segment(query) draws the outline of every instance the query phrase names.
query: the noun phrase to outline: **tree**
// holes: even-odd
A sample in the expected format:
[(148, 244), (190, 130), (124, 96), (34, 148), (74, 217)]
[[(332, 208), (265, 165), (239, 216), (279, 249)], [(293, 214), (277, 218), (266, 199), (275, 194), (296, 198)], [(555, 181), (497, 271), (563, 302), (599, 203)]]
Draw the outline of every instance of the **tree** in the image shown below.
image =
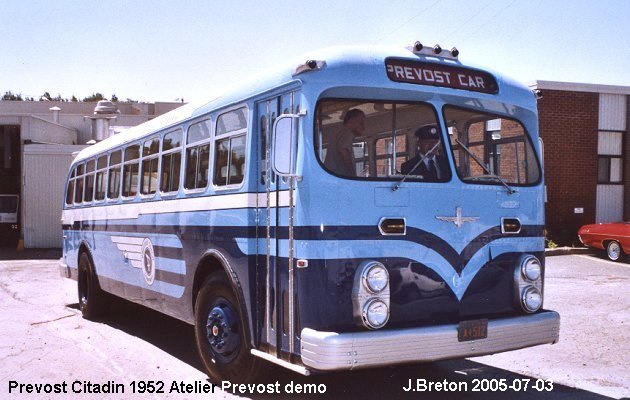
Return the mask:
[(72, 95), (71, 101), (74, 102), (78, 102), (78, 100), (75, 95)]
[(115, 94), (112, 94), (111, 101), (114, 102), (118, 102), (119, 100)]
[(95, 102), (103, 100), (107, 100), (102, 94), (97, 92), (98, 93), (93, 93), (92, 95), (87, 97), (82, 100), (84, 102)]
[(23, 101), (21, 94), (15, 94), (10, 91), (6, 91), (2, 98), (2, 100), (11, 101)]

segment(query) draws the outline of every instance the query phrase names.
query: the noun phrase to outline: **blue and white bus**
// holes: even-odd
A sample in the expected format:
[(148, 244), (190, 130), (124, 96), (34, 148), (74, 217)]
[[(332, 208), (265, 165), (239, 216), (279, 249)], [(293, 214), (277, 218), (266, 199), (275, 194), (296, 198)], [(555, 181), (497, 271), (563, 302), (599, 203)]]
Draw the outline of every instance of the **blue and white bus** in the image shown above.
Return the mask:
[(269, 361), (305, 374), (477, 356), (554, 342), (559, 340), (559, 314), (543, 308), (544, 254), (544, 185), (538, 136), (536, 96), (528, 88), (501, 75), (460, 62), (457, 49), (445, 50), (416, 43), (408, 48), (370, 47), (326, 49), (250, 80), (200, 105), (189, 104), (82, 150), (70, 166), (63, 208), (63, 256), (59, 264), (63, 275), (78, 281), (79, 309), (88, 320), (100, 317), (110, 294), (136, 302), (194, 325), (199, 354), (212, 381), (242, 382), (259, 380)]

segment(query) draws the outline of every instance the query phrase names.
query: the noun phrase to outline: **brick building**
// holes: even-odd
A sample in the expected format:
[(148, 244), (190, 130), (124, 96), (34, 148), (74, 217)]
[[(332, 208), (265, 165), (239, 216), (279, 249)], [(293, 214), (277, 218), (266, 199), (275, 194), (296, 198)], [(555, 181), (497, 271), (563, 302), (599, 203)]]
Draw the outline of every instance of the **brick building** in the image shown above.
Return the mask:
[(540, 136), (544, 143), (544, 164), (547, 188), (546, 221), (549, 238), (561, 245), (578, 244), (577, 231), (580, 226), (588, 223), (630, 220), (630, 140), (626, 123), (630, 118), (630, 87), (543, 81), (537, 81), (530, 87), (540, 90), (543, 97), (538, 102)]

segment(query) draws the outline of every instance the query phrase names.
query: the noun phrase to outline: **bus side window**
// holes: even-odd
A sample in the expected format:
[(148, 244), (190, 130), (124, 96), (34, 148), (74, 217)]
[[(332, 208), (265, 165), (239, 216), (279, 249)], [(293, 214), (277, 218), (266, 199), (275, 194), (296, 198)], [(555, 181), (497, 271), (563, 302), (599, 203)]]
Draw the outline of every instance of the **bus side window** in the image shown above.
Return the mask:
[(245, 167), (245, 143), (246, 139), (245, 134), (224, 139), (216, 142), (215, 156), (214, 177), (213, 181), (215, 185), (220, 186), (238, 184), (242, 183), (244, 177)]
[(79, 205), (82, 201), (83, 196), (84, 176), (85, 168), (85, 164), (80, 164), (77, 169), (77, 175), (75, 189), (75, 194), (74, 203)]
[(106, 190), (106, 186), (107, 162), (107, 154), (102, 156), (98, 157), (96, 165), (97, 170), (96, 174), (95, 185), (95, 197), (94, 195), (96, 201), (101, 201), (105, 199)]
[(138, 184), (140, 145), (133, 145), (126, 148), (124, 154), (123, 179), (123, 197), (132, 197), (137, 194)]
[(154, 138), (146, 141), (143, 143), (142, 152), (142, 167), (141, 190), (141, 194), (146, 195), (150, 195), (155, 194), (157, 188), (158, 174), (158, 162), (160, 142), (158, 138)]
[(93, 198), (94, 190), (94, 182), (95, 160), (93, 159), (88, 161), (86, 165), (85, 188), (83, 202), (91, 202)]
[(122, 151), (118, 150), (111, 153), (110, 157), (109, 166), (108, 189), (108, 193), (107, 195), (108, 199), (117, 199), (120, 194), (121, 163), (121, 152)]
[(205, 120), (190, 126), (188, 130), (186, 156), (186, 170), (184, 186), (187, 189), (198, 189), (205, 188), (208, 183), (209, 160), (210, 146), (210, 140), (211, 120)]
[(74, 197), (75, 181), (77, 167), (75, 167), (72, 171), (70, 179), (68, 181), (66, 196), (66, 200), (65, 201), (67, 205), (72, 205)]
[(216, 135), (222, 137), (216, 140), (215, 145), (215, 159), (213, 179), (214, 185), (219, 186), (233, 185), (242, 183), (244, 178), (246, 165), (245, 160), (246, 137), (247, 127), (247, 108), (241, 108), (221, 115), (217, 120), (217, 128)]
[(160, 187), (161, 192), (168, 193), (177, 192), (179, 188), (179, 182), (181, 163), (181, 157), (182, 135), (181, 131), (177, 130), (169, 133), (164, 136), (162, 144), (162, 165)]

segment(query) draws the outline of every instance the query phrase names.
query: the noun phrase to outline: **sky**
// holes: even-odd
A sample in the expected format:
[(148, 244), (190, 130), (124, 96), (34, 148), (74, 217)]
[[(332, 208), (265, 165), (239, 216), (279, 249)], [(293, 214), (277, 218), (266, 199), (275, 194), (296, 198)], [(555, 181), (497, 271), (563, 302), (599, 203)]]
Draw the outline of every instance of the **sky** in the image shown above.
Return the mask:
[(408, 45), (418, 40), (425, 44), (439, 43), (443, 48), (458, 47), (460, 60), (491, 68), (525, 83), (544, 80), (630, 86), (630, 0), (423, 0), (407, 1), (387, 0), (320, 0), (307, 2), (302, 0), (172, 0), (97, 1), (83, 0), (0, 0), (0, 95), (8, 91), (37, 99), (45, 92), (64, 98), (83, 98), (98, 92), (109, 98), (114, 94), (121, 100), (156, 101), (204, 101), (223, 87), (310, 51), (338, 45)]

